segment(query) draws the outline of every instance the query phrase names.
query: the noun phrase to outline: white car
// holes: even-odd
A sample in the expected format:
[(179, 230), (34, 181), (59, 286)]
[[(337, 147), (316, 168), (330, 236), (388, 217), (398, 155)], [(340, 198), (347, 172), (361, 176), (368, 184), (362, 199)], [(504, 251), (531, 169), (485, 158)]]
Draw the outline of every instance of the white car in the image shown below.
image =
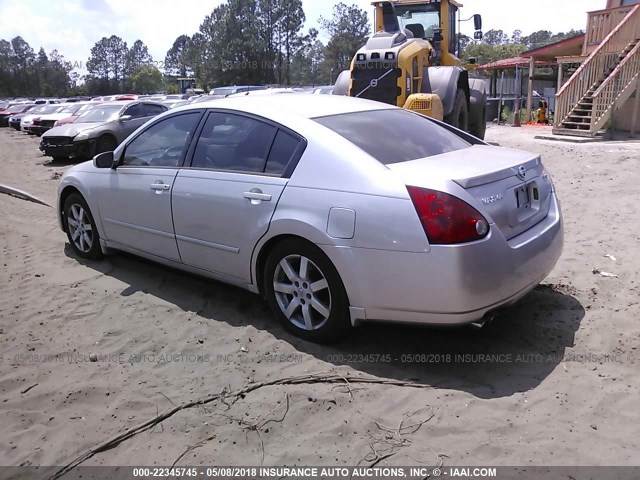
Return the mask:
[(372, 101), (336, 96), (288, 94), (223, 99), (176, 108), (152, 119), (116, 147), (66, 171), (58, 189), (57, 215), (73, 251), (81, 258), (94, 259), (117, 249), (263, 294), (283, 326), (304, 339), (321, 342), (333, 340), (354, 324), (381, 321), (446, 325), (485, 324), (502, 308), (527, 295), (554, 267), (562, 251), (563, 231), (560, 207), (550, 176), (538, 154), (492, 146), (450, 126), (411, 111)]
[(31, 130), (34, 125), (33, 120), (44, 115), (59, 112), (65, 108), (65, 104), (45, 104), (40, 107), (37, 107), (31, 111), (29, 115), (26, 115), (21, 119), (20, 126), (21, 131), (31, 133), (36, 133), (31, 131)]
[(57, 121), (76, 115), (85, 105), (90, 105), (86, 102), (76, 102), (78, 103), (60, 104), (61, 109), (53, 113), (47, 113), (36, 116), (31, 128), (34, 133), (41, 134), (56, 126)]

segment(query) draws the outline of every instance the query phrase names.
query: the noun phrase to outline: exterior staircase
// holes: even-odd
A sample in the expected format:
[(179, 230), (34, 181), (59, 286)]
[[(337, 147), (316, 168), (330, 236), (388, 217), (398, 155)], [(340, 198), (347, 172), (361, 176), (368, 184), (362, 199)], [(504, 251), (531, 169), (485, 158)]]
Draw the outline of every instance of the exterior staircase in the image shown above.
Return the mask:
[(640, 93), (640, 4), (630, 8), (629, 12), (622, 20), (589, 56), (556, 95), (556, 105), (554, 134), (593, 137), (597, 136), (611, 118), (614, 111), (622, 106), (637, 89)]

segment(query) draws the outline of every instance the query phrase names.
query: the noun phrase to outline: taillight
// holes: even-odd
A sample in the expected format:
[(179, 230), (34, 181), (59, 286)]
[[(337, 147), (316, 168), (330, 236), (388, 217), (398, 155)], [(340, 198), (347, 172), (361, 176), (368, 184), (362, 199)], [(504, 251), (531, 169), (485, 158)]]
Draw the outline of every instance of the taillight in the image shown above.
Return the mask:
[(487, 221), (475, 208), (458, 198), (443, 192), (417, 187), (407, 186), (408, 191), (430, 243), (444, 245), (463, 243), (474, 241), (486, 237), (489, 231), (489, 226)]

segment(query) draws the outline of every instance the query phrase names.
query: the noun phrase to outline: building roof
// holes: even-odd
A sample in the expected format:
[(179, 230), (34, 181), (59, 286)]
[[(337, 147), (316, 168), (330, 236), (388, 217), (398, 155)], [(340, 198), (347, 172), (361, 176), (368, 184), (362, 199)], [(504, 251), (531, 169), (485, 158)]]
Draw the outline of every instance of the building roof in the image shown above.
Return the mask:
[[(496, 70), (513, 69), (519, 66), (529, 66), (531, 59), (523, 57), (513, 57), (511, 58), (503, 59), (483, 65), (479, 66), (476, 70), (483, 71)], [(555, 65), (555, 62), (536, 60), (535, 63), (536, 67), (543, 67), (553, 65)]]
[(555, 61), (556, 57), (567, 56), (577, 56), (582, 54), (583, 45), (585, 40), (585, 33), (556, 42), (540, 47), (522, 53), (522, 57), (534, 57), (543, 60)]

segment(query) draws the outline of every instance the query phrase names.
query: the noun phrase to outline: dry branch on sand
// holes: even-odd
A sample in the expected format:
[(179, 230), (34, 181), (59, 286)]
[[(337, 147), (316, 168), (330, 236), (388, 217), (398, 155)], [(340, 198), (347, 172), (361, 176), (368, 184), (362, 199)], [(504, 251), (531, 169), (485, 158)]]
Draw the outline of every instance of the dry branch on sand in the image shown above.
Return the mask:
[[(150, 429), (183, 410), (208, 404), (218, 400), (222, 401), (229, 407), (236, 401), (250, 393), (262, 388), (270, 386), (325, 384), (371, 384), (428, 389), (433, 387), (400, 380), (384, 379), (348, 374), (341, 374), (334, 372), (287, 377), (268, 381), (253, 383), (235, 392), (229, 392), (226, 387), (221, 393), (208, 396), (199, 400), (184, 403), (160, 415), (104, 442), (80, 455), (50, 476), (47, 480), (56, 480), (80, 465), (97, 454), (114, 448), (138, 434)], [(271, 420), (264, 421), (260, 420), (251, 428), (259, 433), (258, 426), (263, 426)], [(209, 440), (206, 439), (184, 452), (182, 456), (204, 444)], [(288, 395), (287, 397), (287, 412), (288, 410)], [(228, 398), (232, 402), (227, 402)], [(379, 458), (377, 462), (383, 460)]]

